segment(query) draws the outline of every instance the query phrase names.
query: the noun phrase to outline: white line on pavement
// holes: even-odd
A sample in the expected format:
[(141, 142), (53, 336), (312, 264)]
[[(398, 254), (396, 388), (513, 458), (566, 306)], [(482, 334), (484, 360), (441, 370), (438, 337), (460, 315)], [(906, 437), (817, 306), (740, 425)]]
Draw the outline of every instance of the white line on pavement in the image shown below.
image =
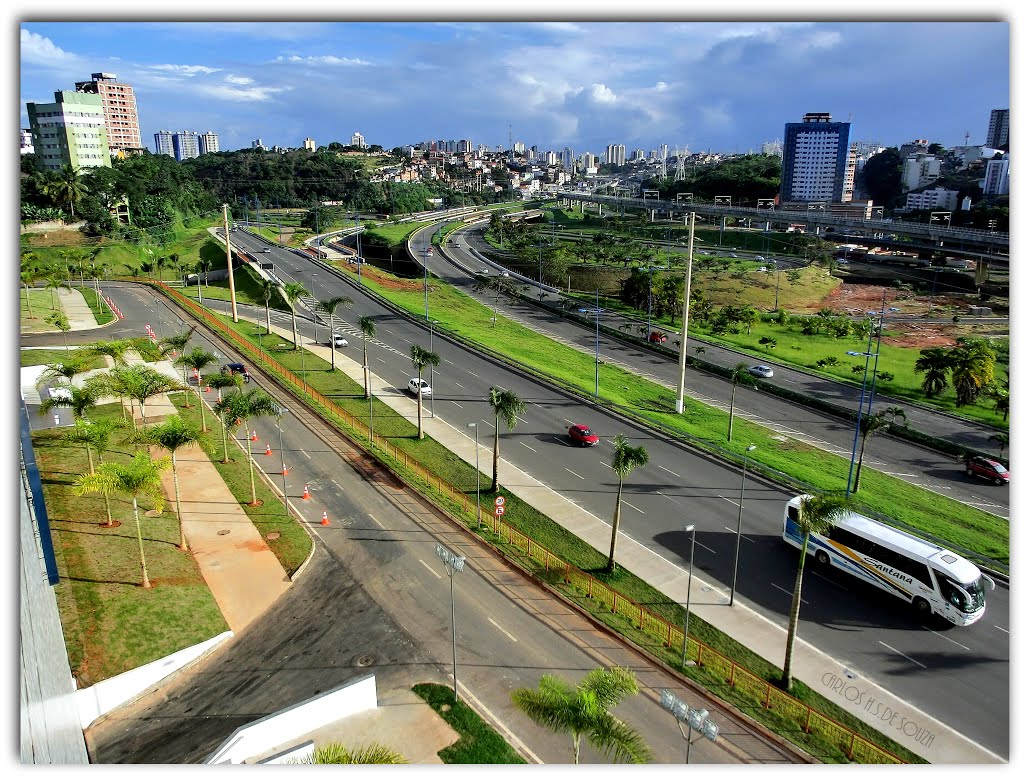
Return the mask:
[(521, 441), (520, 440), (520, 444), (532, 451), (537, 453), (536, 449), (533, 448), (525, 443)]
[(680, 477), (678, 474), (660, 465), (656, 465), (660, 468), (676, 477)]
[(642, 514), (646, 514), (641, 510), (627, 501), (622, 499), (622, 503), (630, 507), (638, 512)]
[(511, 634), (492, 619), (493, 618), (488, 617), (487, 620), (510, 639), (514, 642), (518, 642), (518, 639)]
[(569, 473), (574, 475), (580, 479), (584, 481), (585, 477), (567, 468), (565, 468)]
[(418, 561), (432, 574), (439, 579), (441, 579), (441, 575), (439, 574), (424, 561), (421, 559)]
[(950, 638), (940, 633), (926, 627), (923, 628), (928, 631), (956, 645), (966, 651), (970, 651), (969, 647)]
[(453, 404), (460, 408), (463, 408), (463, 406), (457, 402), (456, 402), (452, 400), (448, 400)]
[(305, 451), (304, 450), (300, 450), (300, 451), (306, 458), (311, 460), (311, 456)]
[(382, 523), (371, 514), (367, 513), (368, 517), (372, 520), (379, 526), (383, 529), (384, 528), (385, 528)]
[[(773, 583), (771, 585), (784, 593), (792, 599), (792, 591), (789, 591)], [(807, 600), (806, 600), (801, 597), (801, 604), (808, 604)]]
[(884, 642), (880, 641), (879, 640), (879, 644), (899, 655), (916, 664), (924, 669), (927, 668), (924, 664), (908, 656), (900, 651), (896, 649)]

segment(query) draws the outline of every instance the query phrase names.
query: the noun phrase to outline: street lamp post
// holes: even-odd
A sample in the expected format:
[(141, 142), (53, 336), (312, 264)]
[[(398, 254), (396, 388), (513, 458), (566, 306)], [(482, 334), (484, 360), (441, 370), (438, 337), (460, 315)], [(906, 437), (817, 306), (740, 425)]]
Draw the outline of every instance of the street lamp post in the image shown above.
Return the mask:
[(450, 581), (451, 599), (452, 630), (453, 666), (453, 680), (454, 702), (458, 703), (457, 671), (455, 603), (454, 596), (454, 573), (464, 571), (465, 557), (456, 555), (440, 543), (436, 543), (435, 552), (443, 561)]
[(870, 349), (865, 352), (849, 351), (845, 352), (850, 356), (865, 356), (865, 362), (864, 374), (855, 426), (855, 432), (851, 454), (850, 465), (846, 490), (846, 497), (849, 497), (851, 491), (853, 478), (857, 446), (861, 425), (863, 405), (865, 396), (868, 373), (868, 367), (870, 358), (877, 354), (871, 353)]
[(685, 719), (688, 727), (688, 732), (684, 737), (687, 743), (685, 758), (685, 764), (689, 764), (689, 756), (694, 730), (712, 742), (716, 741), (719, 731), (719, 726), (710, 720), (708, 710), (703, 708), (699, 710), (694, 709), (677, 697), (670, 691), (663, 689), (660, 695), (661, 706), (672, 713), (675, 718), (681, 734), (683, 733), (682, 724)]
[[(430, 417), (434, 418), (434, 398), (435, 390), (433, 372), (433, 364), (430, 364), (430, 385), (431, 389), (430, 396)], [(433, 325), (440, 322), (434, 320), (430, 320), (429, 325), (430, 339), (429, 350), (433, 353)]]
[(738, 563), (740, 551), (740, 547), (744, 498), (745, 482), (749, 453), (756, 449), (756, 445), (749, 445), (745, 450), (743, 461), (743, 467), (741, 481), (741, 487), (737, 521), (736, 540), (736, 544), (734, 558), (734, 566), (729, 605), (733, 605), (737, 585), (738, 569)]
[(424, 290), (425, 318), (429, 319), (428, 285), (428, 272), (427, 268), (428, 260), (432, 257), (433, 253), (432, 247), (427, 247), (423, 264), (424, 266), (424, 279), (423, 277)]
[(692, 524), (685, 527), (685, 531), (691, 534), (691, 548), (687, 588), (686, 611), (684, 630), (684, 638), (682, 651), (684, 666), (687, 661), (687, 651), (689, 624), (693, 564), (695, 549), (695, 525)]
[[(314, 326), (314, 342), (317, 342), (317, 327), (318, 323), (317, 316), (317, 304), (315, 284), (315, 279), (318, 273), (311, 273), (311, 296), (313, 301), (312, 308), (312, 315)], [(329, 334), (333, 337), (333, 332)]]
[(595, 289), (595, 294), (595, 397), (599, 397), (599, 347), (600, 331), (599, 318), (600, 314), (599, 297), (599, 289)]
[(283, 443), (283, 433), (281, 421), (283, 415), (289, 411), (280, 405), (276, 405), (275, 411), (279, 433), (279, 447), (282, 464), (282, 491), (284, 495), (286, 515), (290, 514), (290, 505), (287, 487), (287, 467), (285, 461), (285, 451)]
[(477, 481), (476, 490), (477, 512), (477, 529), (480, 530), (482, 525), (482, 519), (480, 499), (481, 488), (480, 481), (479, 446), (479, 428), (477, 422), (468, 423), (468, 427), (474, 428), (475, 432), (476, 460), (476, 473)]

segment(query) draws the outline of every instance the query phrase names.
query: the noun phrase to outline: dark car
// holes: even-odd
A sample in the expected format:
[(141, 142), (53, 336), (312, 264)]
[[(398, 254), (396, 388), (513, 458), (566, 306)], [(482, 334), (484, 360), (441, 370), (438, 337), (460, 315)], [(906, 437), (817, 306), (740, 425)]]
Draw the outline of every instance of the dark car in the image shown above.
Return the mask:
[(1010, 477), (1009, 471), (1001, 464), (997, 461), (984, 457), (976, 456), (967, 460), (966, 465), (966, 474), (969, 476), (976, 476), (988, 479), (993, 481), (1000, 485), (1004, 485), (1008, 484)]
[(649, 342), (659, 344), (666, 342), (669, 338), (664, 333), (657, 331), (652, 331), (649, 336)]
[(580, 424), (568, 425), (568, 435), (571, 441), (579, 445), (587, 447), (593, 446), (598, 444), (600, 439), (588, 426)]
[(220, 373), (223, 375), (233, 375), (237, 374), (243, 376), (244, 382), (250, 382), (251, 376), (244, 364), (240, 363), (227, 363), (220, 368)]

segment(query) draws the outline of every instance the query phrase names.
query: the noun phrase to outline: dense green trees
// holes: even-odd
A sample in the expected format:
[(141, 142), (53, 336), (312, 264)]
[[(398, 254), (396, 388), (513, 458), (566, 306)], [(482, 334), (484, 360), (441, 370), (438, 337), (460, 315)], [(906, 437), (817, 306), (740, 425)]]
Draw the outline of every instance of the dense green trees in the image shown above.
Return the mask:
[(902, 163), (898, 149), (894, 148), (888, 148), (883, 151), (870, 157), (865, 163), (861, 177), (861, 186), (876, 205), (881, 205), (887, 208), (892, 208), (897, 205), (902, 193)]

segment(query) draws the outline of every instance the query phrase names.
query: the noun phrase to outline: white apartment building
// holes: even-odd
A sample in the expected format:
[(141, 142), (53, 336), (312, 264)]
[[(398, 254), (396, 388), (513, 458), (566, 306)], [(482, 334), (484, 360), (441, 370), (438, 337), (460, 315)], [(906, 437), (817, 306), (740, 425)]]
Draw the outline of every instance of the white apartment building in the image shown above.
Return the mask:
[(1001, 158), (992, 160), (987, 163), (985, 176), (982, 186), (983, 193), (990, 197), (1008, 195), (1010, 190), (1009, 185), (1009, 155), (1005, 155)]
[(350, 145), (359, 148), (365, 147), (365, 141), (364, 137), (358, 132), (356, 132), (352, 135)]
[(958, 192), (954, 190), (948, 190), (943, 187), (907, 194), (906, 210), (937, 210), (952, 211), (957, 208), (957, 198)]
[(605, 162), (610, 165), (624, 165), (626, 161), (626, 147), (622, 144), (609, 144), (606, 149)]
[(936, 181), (941, 176), (941, 159), (929, 154), (917, 153), (908, 156), (904, 163), (903, 168), (902, 182), (904, 190), (913, 190), (927, 186)]

